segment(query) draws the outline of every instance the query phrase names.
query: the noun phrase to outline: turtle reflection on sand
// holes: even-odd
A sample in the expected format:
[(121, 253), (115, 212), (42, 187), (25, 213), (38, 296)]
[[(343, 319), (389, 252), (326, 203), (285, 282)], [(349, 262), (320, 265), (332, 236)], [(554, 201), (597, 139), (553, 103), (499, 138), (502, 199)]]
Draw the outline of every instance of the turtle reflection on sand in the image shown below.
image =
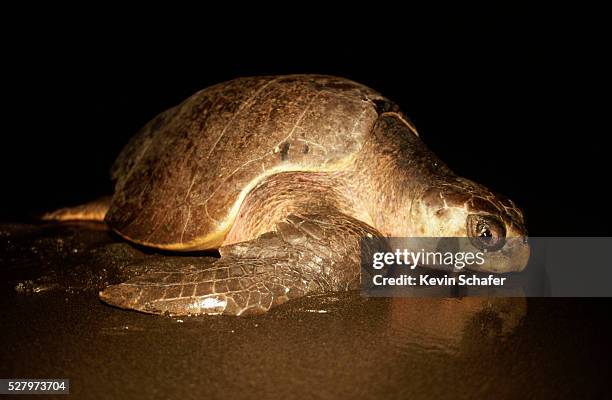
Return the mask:
[(46, 219), (104, 219), (110, 228), (125, 239), (144, 246), (175, 251), (218, 250), (222, 257), (211, 264), (191, 257), (185, 262), (160, 266), (120, 284), (110, 286), (99, 294), (102, 300), (112, 305), (151, 313), (240, 315), (264, 312), (284, 301), (311, 293), (355, 289), (360, 285), (360, 237), (421, 236), (469, 237), (475, 249), (487, 250), (488, 257), (479, 270), (490, 272), (521, 271), (530, 257), (523, 214), (511, 201), (474, 182), (457, 176), (424, 145), (414, 127), (394, 103), (366, 86), (338, 77), (311, 75), (290, 75), (286, 76), (241, 78), (206, 88), (153, 119), (126, 145), (113, 166), (114, 196), (78, 207), (64, 209), (48, 214)]
[(462, 298), (389, 298), (389, 336), (392, 343), (401, 346), (412, 346), (419, 349), (429, 349), (450, 354), (455, 354), (463, 351), (467, 353), (471, 345), (477, 347), (483, 345), (485, 341), (489, 340), (493, 343), (499, 339), (503, 340), (513, 334), (520, 325), (527, 312), (527, 299), (523, 297), (509, 297), (505, 298), (497, 297), (466, 297)]

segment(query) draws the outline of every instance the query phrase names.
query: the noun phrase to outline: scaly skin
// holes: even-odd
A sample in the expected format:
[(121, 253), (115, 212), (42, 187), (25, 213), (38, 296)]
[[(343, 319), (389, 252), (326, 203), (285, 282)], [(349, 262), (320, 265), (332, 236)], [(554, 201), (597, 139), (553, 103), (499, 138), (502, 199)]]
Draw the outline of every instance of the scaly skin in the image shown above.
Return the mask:
[(362, 222), (338, 213), (334, 209), (322, 210), (320, 214), (299, 216), (291, 214), (276, 224), (276, 231), (261, 236), (256, 239), (226, 246), (220, 248), (221, 258), (213, 262), (208, 258), (191, 257), (173, 261), (172, 265), (147, 266), (149, 272), (124, 283), (111, 286), (100, 293), (100, 298), (111, 305), (156, 314), (184, 315), (189, 314), (215, 314), (238, 315), (256, 314), (268, 311), (271, 307), (310, 293), (356, 289), (360, 281), (359, 267), (360, 247), (360, 237), (379, 235), (375, 230)]

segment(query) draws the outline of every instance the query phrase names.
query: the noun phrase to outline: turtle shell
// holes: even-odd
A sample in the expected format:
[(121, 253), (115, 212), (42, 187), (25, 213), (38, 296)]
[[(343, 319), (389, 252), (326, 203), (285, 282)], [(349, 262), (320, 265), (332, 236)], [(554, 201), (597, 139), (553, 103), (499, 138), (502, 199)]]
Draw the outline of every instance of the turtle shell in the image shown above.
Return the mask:
[(243, 200), (250, 190), (269, 175), (290, 171), (333, 171), (343, 169), (353, 160), (373, 126), (382, 107), (387, 109), (391, 103), (375, 91), (355, 82), (338, 77), (311, 75), (280, 76), (239, 78), (201, 90), (178, 105), (160, 114), (142, 128), (122, 150), (112, 169), (112, 175), (116, 182), (115, 191), (106, 220), (111, 228), (129, 240), (152, 247), (180, 250), (210, 249), (218, 247), (231, 227)]

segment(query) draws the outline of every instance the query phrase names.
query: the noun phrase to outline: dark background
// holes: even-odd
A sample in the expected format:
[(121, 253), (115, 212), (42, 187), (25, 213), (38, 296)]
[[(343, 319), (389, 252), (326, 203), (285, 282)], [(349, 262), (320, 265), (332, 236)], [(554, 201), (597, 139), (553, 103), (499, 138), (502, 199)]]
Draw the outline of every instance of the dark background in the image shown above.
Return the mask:
[[(63, 20), (32, 5), (18, 20), (6, 4), (0, 29), (0, 91), (2, 98), (0, 132), (0, 221), (26, 221), (42, 211), (89, 200), (112, 191), (107, 172), (120, 149), (139, 128), (158, 113), (208, 85), (243, 75), (314, 72), (341, 75), (367, 84), (399, 103), (417, 126), (424, 141), (457, 172), (508, 195), (526, 210), (531, 235), (587, 236), (610, 235), (609, 154), (610, 115), (609, 12), (590, 10), (586, 16), (571, 3), (561, 16), (556, 4), (535, 16), (532, 7), (519, 11), (514, 3), (497, 12), (483, 7), (468, 15), (455, 13), (439, 3), (433, 21), (387, 3), (353, 3), (348, 9), (365, 8), (361, 17), (329, 15), (328, 7), (291, 2), (290, 17), (261, 19), (259, 15), (244, 13), (249, 25), (235, 19), (241, 5), (232, 2), (230, 12), (186, 10), (179, 18), (170, 13), (153, 20), (144, 14), (145, 5), (121, 23), (97, 10), (85, 12), (76, 5), (68, 5)], [(354, 393), (364, 381), (368, 390), (422, 394), (423, 398), (475, 390), (503, 398), (517, 392), (532, 397), (583, 398), (605, 393), (610, 381), (597, 361), (610, 359), (610, 305), (607, 299), (529, 299), (527, 316), (517, 332), (504, 341), (487, 334), (488, 319), (475, 319), (461, 339), (466, 355), (444, 357), (428, 318), (440, 310), (426, 306), (394, 308), (379, 302), (308, 300), (257, 321), (250, 319), (189, 319), (178, 330), (173, 318), (157, 319), (100, 306), (96, 293), (53, 291), (47, 295), (24, 296), (11, 289), (0, 291), (6, 323), (0, 323), (6, 356), (0, 367), (18, 376), (66, 376), (90, 396), (141, 397), (146, 393), (188, 396), (269, 393), (289, 398), (311, 393)], [(413, 319), (423, 314), (415, 329), (398, 329), (397, 317)], [(20, 271), (28, 265), (5, 263), (1, 272)], [(331, 314), (302, 313), (322, 304)], [(34, 249), (17, 256), (23, 260), (38, 259)], [(121, 334), (127, 325), (135, 327), (133, 334)], [(387, 318), (390, 310), (400, 311), (393, 321)], [(91, 275), (78, 266), (74, 274)], [(112, 11), (113, 17), (125, 14), (123, 9)], [(31, 265), (38, 275), (39, 261)]]
[(28, 38), (17, 35), (5, 38), (3, 83), (4, 123), (1, 130), (2, 174), (0, 221), (22, 221), (50, 209), (83, 202), (112, 191), (107, 171), (121, 148), (142, 125), (162, 111), (208, 85), (245, 75), (298, 73), (319, 73), (339, 75), (364, 83), (399, 103), (419, 129), (422, 138), (454, 171), (507, 195), (525, 209), (531, 236), (609, 236), (609, 195), (603, 194), (608, 182), (608, 146), (604, 139), (610, 134), (608, 68), (603, 62), (608, 49), (596, 25), (580, 31), (567, 26), (528, 31), (512, 23), (499, 26), (494, 23), (464, 30), (406, 30), (392, 34), (386, 31), (362, 30), (298, 38), (285, 36), (283, 27), (258, 37), (255, 30), (241, 32), (239, 37), (194, 31), (187, 44), (180, 36), (152, 35), (145, 30), (132, 35), (112, 35), (112, 24), (93, 34), (76, 29), (57, 34), (52, 28)]

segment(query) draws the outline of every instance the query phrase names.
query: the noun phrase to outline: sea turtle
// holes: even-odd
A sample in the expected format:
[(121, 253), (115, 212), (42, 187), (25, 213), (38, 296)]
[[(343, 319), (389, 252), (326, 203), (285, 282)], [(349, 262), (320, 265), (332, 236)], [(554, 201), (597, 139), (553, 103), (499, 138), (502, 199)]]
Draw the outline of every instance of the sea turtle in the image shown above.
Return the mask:
[[(153, 248), (177, 251), (219, 250), (220, 256), (214, 263), (199, 263), (192, 257), (102, 290), (99, 297), (110, 305), (152, 313), (240, 315), (263, 312), (290, 299), (310, 293), (354, 289), (360, 282), (360, 237), (446, 236), (471, 238), (475, 247), (488, 250), (488, 260), (479, 270), (494, 272), (519, 271), (525, 267), (529, 252), (523, 215), (513, 202), (472, 181), (457, 176), (425, 146), (415, 128), (398, 106), (372, 89), (348, 79), (319, 75), (291, 75), (238, 78), (206, 88), (148, 122), (126, 145), (111, 168), (116, 190), (111, 198), (47, 214), (48, 219), (104, 219), (110, 228), (128, 241)], [(507, 241), (506, 236), (522, 240)]]

